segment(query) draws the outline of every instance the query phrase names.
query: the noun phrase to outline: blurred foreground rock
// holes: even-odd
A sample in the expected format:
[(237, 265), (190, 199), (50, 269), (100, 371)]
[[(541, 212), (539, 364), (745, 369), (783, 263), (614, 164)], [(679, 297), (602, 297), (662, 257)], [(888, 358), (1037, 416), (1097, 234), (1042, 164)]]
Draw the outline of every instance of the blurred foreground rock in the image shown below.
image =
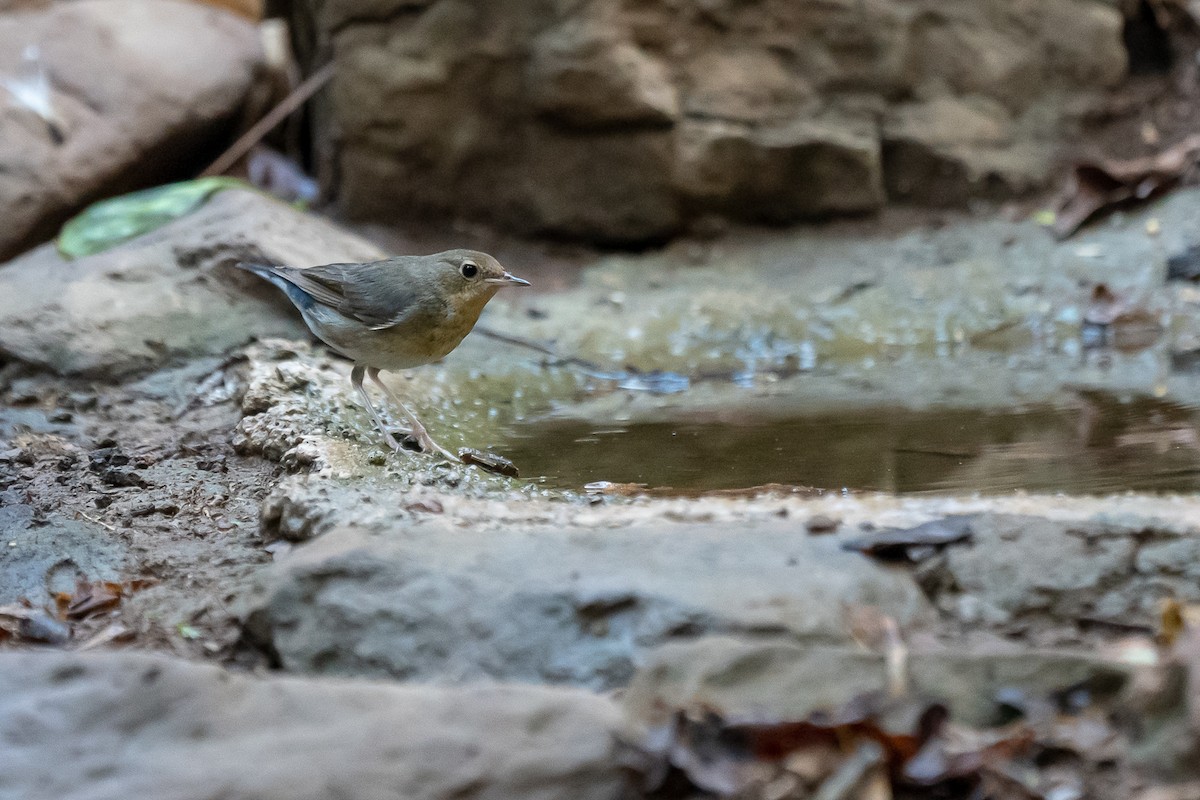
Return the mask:
[[(859, 648), (801, 646), (794, 643), (707, 636), (694, 641), (669, 644), (649, 654), (622, 699), (631, 719), (649, 723), (658, 722), (664, 709), (708, 706), (736, 716), (751, 716), (766, 709), (781, 719), (804, 719), (817, 712), (843, 707), (857, 696), (881, 691), (886, 684), (886, 655)], [(957, 721), (978, 727), (991, 726), (1006, 715), (1000, 705), (1006, 693), (1018, 688), (1025, 696), (1043, 698), (1074, 691), (1088, 692), (1091, 704), (1110, 705), (1130, 687), (1134, 667), (1083, 652), (1028, 650), (973, 652), (963, 649), (912, 653), (905, 661), (904, 674), (913, 695), (944, 703)]]
[(0, 90), (0, 217), (6, 221), (0, 232), (0, 258), (6, 258), (54, 235), (58, 226), (85, 204), (103, 197), (183, 177), (218, 154), (240, 122), (263, 57), (254, 25), (229, 13), (193, 3), (174, 0), (146, 3), (135, 0), (80, 0), (0, 13), (0, 79), (28, 84), (31, 76), (44, 69), (57, 131), (9, 91)]
[(622, 775), (614, 757), (614, 738), (620, 716), (611, 701), (576, 690), (506, 686), (446, 689), (234, 675), (214, 666), (139, 654), (77, 656), (46, 654), (0, 654), (0, 796), (26, 799), (87, 797), (102, 800), (133, 797), (192, 799), (232, 797), (266, 800), (377, 800), (400, 797), (423, 800), (469, 797), (492, 800), (544, 800), (560, 797), (607, 800), (621, 795)]
[(224, 353), (256, 336), (282, 335), (307, 338), (306, 328), (289, 303), (272, 287), (225, 265), (240, 258), (303, 266), (340, 261), (370, 260), (384, 255), (375, 246), (324, 221), (254, 192), (229, 190), (219, 192), (200, 209), (157, 230), (103, 253), (68, 262), (49, 243), (0, 268), (0, 353), (61, 374), (117, 375), (141, 370), (183, 358)]
[(298, 548), (267, 571), (248, 623), (251, 633), (287, 670), (439, 680), (494, 678), (612, 687), (627, 683), (640, 652), (674, 637), (729, 631), (778, 634), (816, 641), (846, 641), (842, 604), (879, 604), (906, 624), (926, 617), (929, 608), (910, 578), (838, 549), (835, 542), (806, 538), (787, 520), (744, 520), (738, 525), (674, 522), (662, 515), (589, 527), (581, 520), (570, 526), (409, 519), (396, 512), (411, 494), (373, 492), (368, 502), (356, 492), (318, 486), (307, 502), (331, 509), (333, 516), (359, 526), (337, 528)]
[(1118, 4), (1091, 0), (963, 0), (797, 2), (789, 0), (547, 4), (518, 0), (499, 2), (308, 1), (294, 4), (295, 29), (312, 34), (303, 45), (317, 53), (330, 46), (339, 70), (318, 124), (332, 144), (319, 153), (348, 213), (387, 221), (397, 214), (469, 215), (530, 232), (614, 242), (646, 241), (671, 235), (694, 219), (713, 212), (749, 220), (777, 222), (878, 209), (889, 197), (919, 203), (957, 203), (970, 196), (1009, 194), (1046, 180), (1054, 150), (1065, 134), (1127, 70)]

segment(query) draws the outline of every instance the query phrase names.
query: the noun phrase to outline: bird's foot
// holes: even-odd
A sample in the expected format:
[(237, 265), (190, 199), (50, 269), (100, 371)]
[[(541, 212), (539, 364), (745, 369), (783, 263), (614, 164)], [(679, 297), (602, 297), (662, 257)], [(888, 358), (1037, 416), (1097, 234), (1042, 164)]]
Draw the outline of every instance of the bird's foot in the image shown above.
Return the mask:
[(460, 461), (459, 457), (437, 443), (429, 434), (423, 425), (415, 425), (410, 437), (416, 441), (422, 453), (434, 455), (439, 455), (451, 461), (456, 462)]
[(423, 437), (417, 437), (417, 440), (420, 445), (423, 452), (427, 454), (439, 455), (453, 462), (460, 462), (461, 460), (458, 456), (440, 445), (436, 442), (427, 434)]

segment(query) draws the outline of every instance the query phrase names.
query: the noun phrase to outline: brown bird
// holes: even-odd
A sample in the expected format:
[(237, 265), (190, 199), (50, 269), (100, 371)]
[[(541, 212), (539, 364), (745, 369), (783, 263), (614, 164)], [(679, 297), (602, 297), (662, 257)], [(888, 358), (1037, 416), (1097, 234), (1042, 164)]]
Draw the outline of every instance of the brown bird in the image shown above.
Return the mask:
[(283, 290), (302, 315), (312, 334), (355, 363), (350, 378), (389, 446), (398, 451), (402, 446), (388, 430), (364, 387), (362, 378), (369, 377), (402, 411), (412, 426), (411, 432), (424, 452), (436, 452), (455, 461), (459, 458), (435, 442), (420, 421), (392, 391), (378, 379), (379, 371), (405, 369), (437, 361), (452, 351), (474, 327), (486, 303), (504, 286), (529, 286), (529, 282), (512, 275), (492, 256), (472, 250), (452, 250), (427, 256), (401, 256), (368, 263), (343, 263), (303, 268), (242, 263), (236, 266), (262, 277)]

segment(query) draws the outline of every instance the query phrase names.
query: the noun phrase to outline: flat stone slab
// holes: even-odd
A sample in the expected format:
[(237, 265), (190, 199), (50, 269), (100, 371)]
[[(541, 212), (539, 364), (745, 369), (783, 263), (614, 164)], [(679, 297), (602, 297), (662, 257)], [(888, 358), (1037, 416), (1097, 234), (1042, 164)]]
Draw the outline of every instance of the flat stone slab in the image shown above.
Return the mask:
[(80, 655), (41, 653), (0, 653), (0, 797), (26, 800), (84, 798), (102, 800), (135, 797), (207, 800), (215, 797), (267, 800), (392, 800), (437, 800), (468, 797), (490, 800), (610, 799), (620, 795), (623, 777), (614, 757), (620, 716), (612, 701), (575, 689), (499, 685), (453, 688), (418, 687), (290, 678), (257, 678), (187, 661), (133, 653)]
[(339, 527), (300, 547), (268, 569), (250, 606), (247, 625), (256, 639), (288, 671), (459, 681), (484, 677), (610, 687), (627, 683), (640, 652), (665, 641), (715, 632), (771, 633), (808, 640), (847, 641), (843, 604), (878, 606), (905, 624), (930, 612), (923, 597), (909, 576), (839, 549), (836, 542), (810, 538), (801, 523), (780, 518), (745, 520), (737, 524), (651, 520), (621, 527), (503, 522), (477, 525), (436, 518), (415, 519), (399, 512), (405, 499), (376, 491), (366, 507), (350, 493), (330, 491), (324, 501), (364, 520), (359, 527)]

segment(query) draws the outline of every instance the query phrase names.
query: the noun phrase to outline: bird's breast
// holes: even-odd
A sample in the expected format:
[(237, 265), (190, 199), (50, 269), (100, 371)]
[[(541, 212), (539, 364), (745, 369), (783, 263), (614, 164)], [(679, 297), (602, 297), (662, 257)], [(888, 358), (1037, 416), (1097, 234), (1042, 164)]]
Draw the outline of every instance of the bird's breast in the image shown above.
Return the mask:
[(414, 316), (388, 328), (372, 330), (356, 320), (349, 319), (339, 314), (323, 314), (318, 317), (305, 316), (309, 326), (317, 336), (343, 355), (365, 365), (387, 370), (406, 369), (437, 361), (451, 352), (471, 330), (479, 314), (465, 315), (448, 308), (436, 314)]

